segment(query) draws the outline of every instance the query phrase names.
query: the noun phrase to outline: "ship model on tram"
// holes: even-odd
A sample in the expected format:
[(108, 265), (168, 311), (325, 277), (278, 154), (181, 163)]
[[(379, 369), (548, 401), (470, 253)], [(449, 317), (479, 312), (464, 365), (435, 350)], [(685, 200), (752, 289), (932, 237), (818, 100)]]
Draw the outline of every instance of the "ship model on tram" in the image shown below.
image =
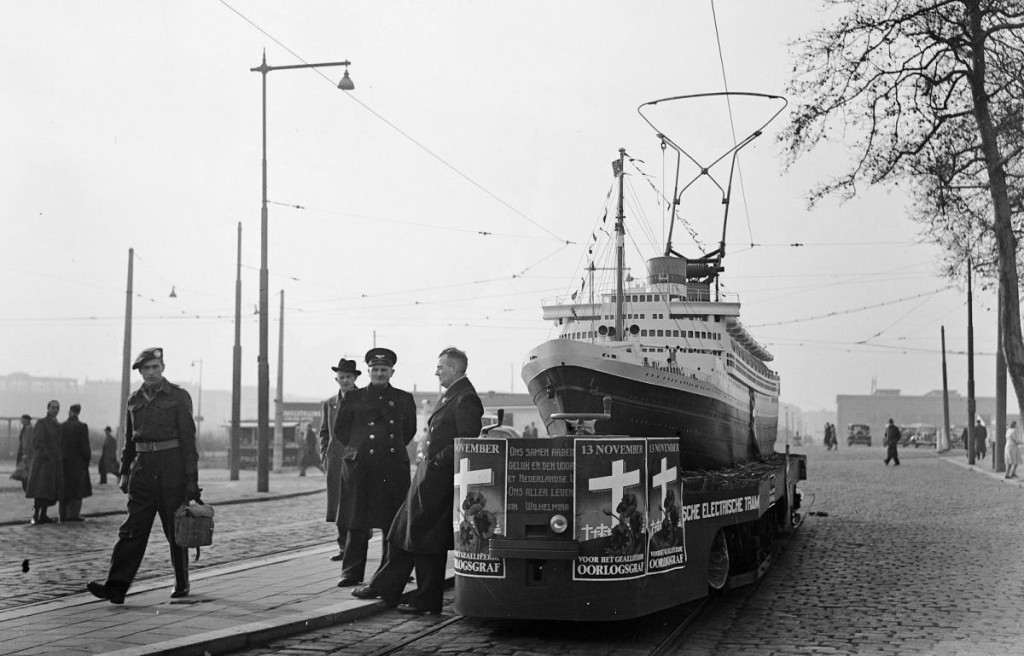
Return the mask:
[[(615, 229), (616, 248), (615, 288), (601, 293), (591, 302), (556, 302), (543, 306), (544, 318), (557, 324), (559, 337), (539, 345), (527, 355), (522, 376), (550, 433), (564, 433), (572, 427), (555, 417), (560, 414), (601, 412), (605, 398), (612, 399), (611, 419), (597, 421), (596, 431), (609, 434), (678, 437), (684, 465), (691, 469), (723, 468), (773, 454), (778, 422), (779, 376), (767, 365), (774, 357), (747, 332), (739, 318), (740, 302), (725, 300), (718, 286), (726, 248), (725, 233), (729, 212), (732, 174), (723, 196), (722, 238), (717, 249), (690, 259), (673, 250), (671, 226), (664, 254), (647, 260), (644, 281), (627, 286), (624, 251), (625, 218), (623, 208), (624, 150), (613, 168), (619, 180), (619, 198)], [(761, 129), (729, 150), (733, 169), (739, 152)], [(683, 154), (681, 147), (659, 132), (663, 144)], [(670, 216), (674, 216), (680, 194), (673, 194)], [(645, 107), (680, 98), (672, 98), (641, 105), (641, 116)], [(702, 167), (698, 179), (710, 174)]]
[[(739, 301), (725, 299), (720, 288), (731, 182), (737, 156), (785, 106), (784, 98), (729, 92), (667, 98), (639, 106), (639, 112), (654, 127), (644, 110), (659, 104), (684, 100), (744, 97), (775, 102), (778, 111), (714, 163), (730, 158), (728, 185), (718, 185), (725, 208), (721, 241), (716, 249), (690, 259), (673, 250), (671, 230), (663, 253), (648, 260), (643, 282), (631, 282), (625, 276), (624, 150), (614, 165), (618, 189), (615, 235), (615, 289), (544, 305), (544, 318), (557, 324), (559, 335), (527, 353), (523, 375), (549, 436), (527, 439), (500, 425), (486, 428), (479, 438), (456, 439), (454, 514), (456, 610), (463, 615), (496, 618), (596, 621), (637, 617), (757, 580), (767, 569), (780, 536), (794, 531), (800, 522), (797, 482), (807, 477), (804, 457), (775, 453), (778, 415), (779, 376), (767, 366), (773, 357), (739, 323)], [(662, 146), (697, 164), (696, 160), (655, 127)], [(670, 198), (673, 218), (682, 193), (694, 183), (678, 185)], [(698, 165), (697, 179), (709, 176), (711, 165)]]

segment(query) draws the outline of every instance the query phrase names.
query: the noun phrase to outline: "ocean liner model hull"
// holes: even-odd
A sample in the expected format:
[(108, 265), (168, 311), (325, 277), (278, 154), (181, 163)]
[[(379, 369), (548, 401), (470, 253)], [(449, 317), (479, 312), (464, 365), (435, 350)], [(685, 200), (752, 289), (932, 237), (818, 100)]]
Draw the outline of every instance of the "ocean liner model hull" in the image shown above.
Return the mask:
[(527, 355), (523, 377), (544, 423), (552, 434), (563, 434), (572, 429), (550, 415), (557, 413), (602, 413), (604, 398), (611, 398), (611, 419), (597, 421), (594, 428), (597, 433), (649, 437), (678, 437), (680, 441), (680, 461), (684, 470), (719, 469), (773, 454), (777, 430), (778, 408), (776, 399), (735, 381), (717, 380), (715, 376), (699, 376), (679, 368), (659, 367), (625, 361), (624, 349), (564, 340), (552, 340), (537, 347)]

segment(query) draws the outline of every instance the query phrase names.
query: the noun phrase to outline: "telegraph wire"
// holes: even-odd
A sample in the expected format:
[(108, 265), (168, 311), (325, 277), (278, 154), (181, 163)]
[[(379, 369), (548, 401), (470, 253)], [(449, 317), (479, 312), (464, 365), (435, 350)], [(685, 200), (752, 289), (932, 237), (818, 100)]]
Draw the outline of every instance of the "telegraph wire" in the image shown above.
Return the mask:
[(875, 304), (844, 310), (838, 310), (823, 314), (777, 322), (757, 324), (750, 324), (748, 328), (755, 328), (770, 327), (788, 325), (810, 321), (846, 315), (887, 306), (919, 298), (930, 297), (951, 289), (950, 287), (944, 287), (935, 290), (907, 297), (903, 297)]
[[(390, 223), (424, 228), (433, 231), (447, 231), (474, 234), (484, 237), (497, 237), (533, 240), (548, 240), (548, 237), (522, 235), (448, 226), (441, 226), (410, 221), (329, 210), (313, 208), (297, 204), (268, 200), (268, 204), (272, 204), (287, 208), (312, 212), (314, 213), (355, 218), (375, 222)], [(567, 245), (575, 245), (577, 242), (557, 240)]]
[[(451, 171), (494, 200), (542, 231), (559, 240), (568, 242), (509, 203), (504, 200), (423, 144), (355, 96), (351, 91), (344, 95), (360, 106), (376, 118), (398, 133)], [(231, 5), (225, 0), (219, 0), (219, 2), (242, 19), (304, 64), (309, 64), (309, 62)], [(311, 68), (313, 72), (320, 76), (334, 87), (336, 83), (324, 73), (316, 68)]]

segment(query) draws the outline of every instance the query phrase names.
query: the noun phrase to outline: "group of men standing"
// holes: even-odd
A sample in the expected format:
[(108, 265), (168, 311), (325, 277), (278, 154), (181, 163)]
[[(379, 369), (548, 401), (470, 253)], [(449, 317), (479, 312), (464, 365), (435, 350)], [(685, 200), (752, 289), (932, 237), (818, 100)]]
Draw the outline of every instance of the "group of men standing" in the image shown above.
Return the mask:
[[(47, 405), (47, 414), (32, 426), (30, 415), (23, 415), (17, 458), (24, 494), (33, 500), (32, 524), (46, 524), (56, 522), (49, 515), (49, 508), (58, 503), (58, 519), (62, 522), (84, 522), (81, 514), (82, 500), (92, 495), (92, 486), (88, 469), (92, 457), (87, 424), (80, 420), (81, 407), (78, 403), (70, 406), (67, 421), (58, 422), (60, 403), (52, 399)], [(108, 426), (100, 463), (101, 483), (105, 482), (104, 467), (109, 461), (109, 442), (114, 439)]]
[[(454, 438), (479, 436), (483, 405), (467, 375), (467, 354), (452, 346), (440, 352), (435, 373), (444, 391), (428, 421), (428, 431), (422, 446), (424, 456), (410, 482), (410, 460), (407, 447), (416, 435), (416, 406), (413, 395), (390, 385), (398, 355), (386, 348), (373, 348), (364, 355), (370, 381), (366, 388), (358, 388), (355, 381), (361, 374), (355, 361), (343, 359), (333, 369), (340, 391), (324, 402), (319, 451), (327, 467), (328, 503), (326, 520), (337, 523), (339, 554), (331, 558), (342, 562), (338, 587), (353, 587), (352, 595), (364, 599), (381, 598), (386, 604), (408, 614), (441, 613), (447, 553), (454, 546), (453, 515)], [(374, 528), (383, 531), (381, 564), (366, 585), (358, 586), (365, 581), (368, 544)], [(400, 597), (414, 569), (418, 588), (406, 604), (399, 605)]]

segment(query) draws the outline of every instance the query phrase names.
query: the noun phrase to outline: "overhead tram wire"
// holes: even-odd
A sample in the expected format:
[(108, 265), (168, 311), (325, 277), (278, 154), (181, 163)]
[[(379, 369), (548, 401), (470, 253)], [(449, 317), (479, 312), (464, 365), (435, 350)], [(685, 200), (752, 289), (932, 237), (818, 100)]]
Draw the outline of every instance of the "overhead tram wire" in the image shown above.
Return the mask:
[[(569, 244), (569, 240), (563, 239), (543, 225), (534, 220), (504, 200), (410, 135), (379, 113), (357, 98), (352, 92), (343, 95), (356, 103), (373, 116), (398, 133), (454, 173), (520, 217), (554, 238)], [(232, 6), (225, 0), (219, 0), (219, 2), (302, 63), (309, 65), (308, 61), (246, 16)], [(337, 83), (317, 68), (309, 69), (318, 75), (335, 87)]]
[[(515, 239), (537, 240), (541, 239), (548, 240), (548, 237), (523, 235), (449, 226), (442, 226), (411, 221), (330, 210), (320, 209), (293, 203), (287, 203), (268, 199), (268, 203), (286, 208), (327, 215), (369, 220), (369, 221), (419, 227), (433, 231), (446, 231), (473, 234), (483, 237), (499, 237)], [(577, 242), (564, 242), (559, 238), (557, 241), (566, 245), (572, 245)]]
[(835, 317), (887, 306), (919, 298), (930, 297), (938, 294), (951, 288), (949, 287), (944, 287), (936, 290), (915, 295), (891, 300), (871, 305), (845, 310), (835, 311), (823, 314), (777, 322), (757, 324), (751, 324), (748, 328), (758, 328), (788, 325), (822, 319)]
[[(725, 67), (724, 57), (715, 4), (715, 0), (710, 0), (714, 28), (721, 69), (724, 90), (728, 93), (729, 89)], [(753, 245), (753, 237), (748, 204), (746, 196), (740, 156), (737, 153), (736, 160), (737, 175), (746, 218), (751, 245)], [(731, 102), (728, 95), (726, 95), (730, 126), (732, 133), (734, 148), (737, 142)]]

